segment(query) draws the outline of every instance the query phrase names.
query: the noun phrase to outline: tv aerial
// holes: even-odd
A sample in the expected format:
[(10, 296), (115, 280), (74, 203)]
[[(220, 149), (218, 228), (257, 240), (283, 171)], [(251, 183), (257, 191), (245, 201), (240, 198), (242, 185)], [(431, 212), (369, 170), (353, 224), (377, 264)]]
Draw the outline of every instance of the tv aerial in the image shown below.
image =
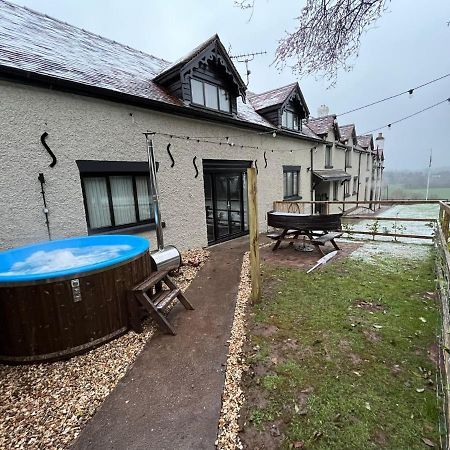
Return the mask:
[(258, 51), (260, 52), (255, 52), (244, 54), (234, 55), (230, 55), (230, 58), (235, 60), (240, 63), (245, 63), (246, 71), (246, 80), (247, 78), (246, 86), (250, 85), (249, 84), (249, 77), (251, 73), (250, 69), (249, 68), (249, 62), (253, 61), (256, 56), (263, 55), (267, 54), (267, 51)]

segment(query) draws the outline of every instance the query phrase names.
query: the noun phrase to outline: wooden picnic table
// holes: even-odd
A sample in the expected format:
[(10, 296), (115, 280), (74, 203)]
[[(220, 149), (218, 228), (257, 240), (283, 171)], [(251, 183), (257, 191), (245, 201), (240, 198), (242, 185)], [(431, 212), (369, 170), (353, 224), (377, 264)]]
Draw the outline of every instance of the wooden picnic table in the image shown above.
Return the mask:
[(342, 214), (320, 215), (311, 215), (305, 214), (270, 211), (267, 216), (268, 220), (268, 226), (279, 229), (281, 231), (270, 233), (266, 236), (276, 241), (272, 250), (276, 251), (284, 240), (292, 244), (300, 236), (304, 236), (308, 237), (311, 244), (318, 250), (321, 255), (324, 255), (322, 248), (329, 241), (337, 251), (340, 249), (334, 239), (342, 236), (341, 225), (341, 218)]

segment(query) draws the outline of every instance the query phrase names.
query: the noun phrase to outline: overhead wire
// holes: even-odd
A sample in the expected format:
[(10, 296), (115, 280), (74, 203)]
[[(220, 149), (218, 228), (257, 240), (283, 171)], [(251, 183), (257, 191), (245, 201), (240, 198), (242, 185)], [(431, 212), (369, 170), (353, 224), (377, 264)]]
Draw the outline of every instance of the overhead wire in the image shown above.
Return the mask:
[(426, 111), (436, 107), (446, 102), (450, 102), (450, 97), (439, 102), (425, 108), (414, 113), (397, 120), (389, 123), (387, 124), (363, 133), (364, 134), (369, 134), (375, 131), (377, 131), (386, 128), (391, 128), (391, 126), (398, 123), (403, 121), (420, 114)]
[(350, 110), (336, 115), (337, 117), (345, 115), (377, 104), (393, 99), (406, 94), (412, 95), (413, 92), (421, 88), (443, 79), (450, 76), (450, 72), (438, 78), (434, 79), (415, 87), (399, 93), (381, 99), (359, 107)]

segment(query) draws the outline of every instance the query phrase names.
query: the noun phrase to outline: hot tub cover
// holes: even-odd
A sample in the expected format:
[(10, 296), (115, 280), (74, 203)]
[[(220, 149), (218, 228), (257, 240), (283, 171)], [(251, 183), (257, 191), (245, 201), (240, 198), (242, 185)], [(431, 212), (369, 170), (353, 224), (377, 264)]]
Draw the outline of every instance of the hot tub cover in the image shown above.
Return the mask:
[(0, 284), (5, 283), (28, 282), (36, 280), (43, 280), (66, 277), (100, 270), (110, 266), (114, 266), (132, 259), (148, 250), (149, 246), (149, 240), (140, 237), (129, 235), (101, 235), (93, 236), (79, 237), (43, 242), (0, 252)]

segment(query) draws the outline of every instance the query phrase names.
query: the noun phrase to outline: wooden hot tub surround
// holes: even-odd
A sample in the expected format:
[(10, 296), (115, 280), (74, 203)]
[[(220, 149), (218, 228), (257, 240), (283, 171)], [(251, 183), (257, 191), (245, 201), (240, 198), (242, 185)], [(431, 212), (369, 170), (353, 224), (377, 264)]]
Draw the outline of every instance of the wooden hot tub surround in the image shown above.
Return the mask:
[(0, 361), (11, 364), (49, 361), (63, 359), (81, 353), (110, 340), (126, 332), (130, 327), (127, 308), (127, 292), (150, 275), (151, 267), (148, 251), (124, 262), (97, 270), (54, 279), (38, 280), (33, 282), (0, 284)]

